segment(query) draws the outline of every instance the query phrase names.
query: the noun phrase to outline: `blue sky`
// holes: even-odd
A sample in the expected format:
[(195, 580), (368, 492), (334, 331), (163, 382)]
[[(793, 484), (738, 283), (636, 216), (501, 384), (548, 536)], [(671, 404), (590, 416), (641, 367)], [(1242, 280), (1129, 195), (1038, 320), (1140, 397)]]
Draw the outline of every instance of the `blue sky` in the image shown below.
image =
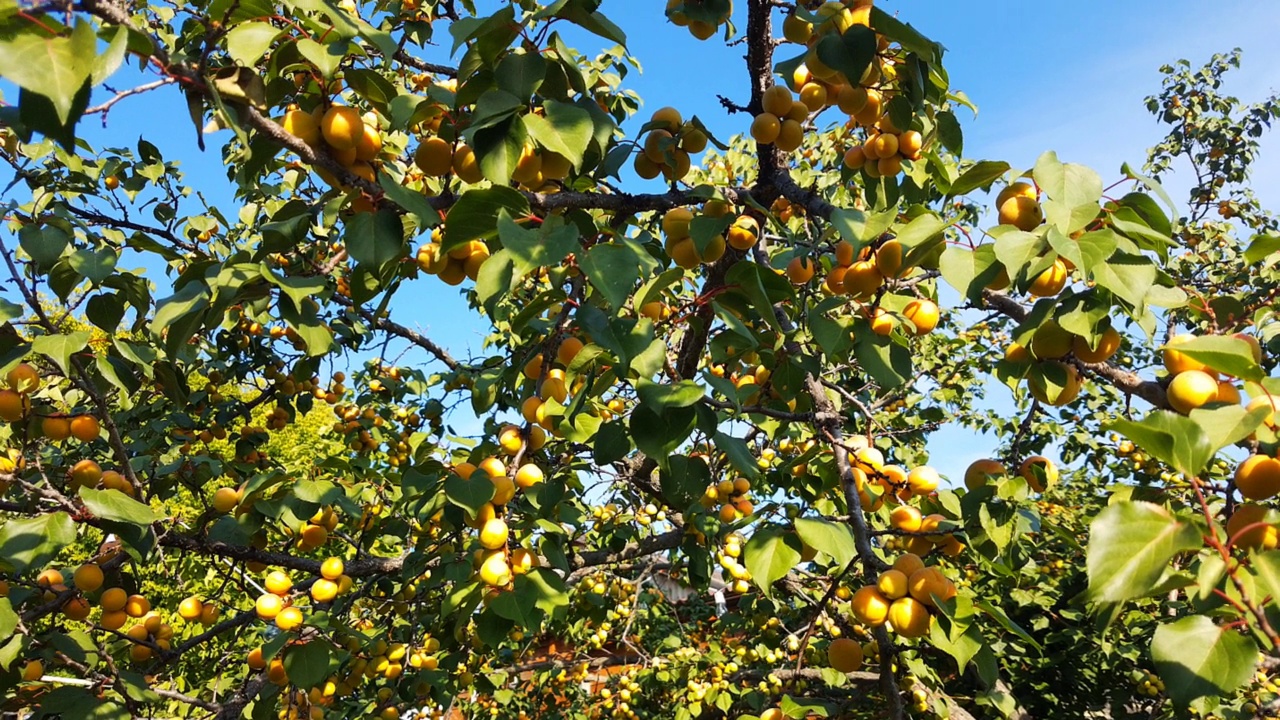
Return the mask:
[[(1016, 167), (1029, 167), (1043, 150), (1054, 149), (1062, 159), (1091, 165), (1107, 179), (1114, 179), (1124, 161), (1140, 166), (1146, 149), (1162, 132), (1141, 104), (1144, 97), (1158, 90), (1158, 66), (1182, 57), (1199, 64), (1213, 53), (1243, 47), (1244, 65), (1227, 90), (1251, 101), (1276, 88), (1280, 54), (1273, 33), (1280, 24), (1280, 3), (1225, 1), (1208, 6), (1184, 0), (1037, 2), (922, 0), (879, 3), (948, 48), (945, 62), (955, 88), (965, 91), (981, 110), (977, 118), (961, 116), (966, 128), (966, 154), (974, 158), (1005, 159)], [(641, 122), (654, 108), (675, 105), (687, 116), (696, 114), (721, 138), (746, 130), (750, 117), (727, 115), (716, 99), (717, 93), (744, 102), (748, 88), (741, 45), (727, 47), (720, 39), (698, 42), (686, 31), (664, 22), (661, 0), (605, 0), (601, 9), (629, 34), (629, 46), (645, 71), (628, 77), (625, 85), (645, 99)], [(117, 104), (104, 131), (95, 117), (82, 123), (82, 134), (96, 147), (135, 144), (139, 133), (160, 147), (166, 158), (180, 162), (190, 181), (215, 203), (232, 197), (217, 147), (224, 138), (214, 135), (208, 152), (199, 152), (179, 92), (168, 88)], [(478, 349), (486, 329), (477, 321), (459, 322), (470, 316), (458, 291), (428, 278), (404, 288), (393, 303), (393, 315), (461, 354)], [(975, 440), (965, 431), (943, 431), (932, 444), (935, 466), (953, 478), (995, 442)], [(1265, 203), (1280, 205), (1280, 150), (1274, 140), (1267, 143), (1253, 183)], [(589, 54), (606, 48), (608, 43), (585, 33), (570, 33), (570, 44)], [(119, 89), (140, 81), (135, 71), (124, 69), (108, 82)], [(734, 20), (740, 32), (745, 29), (745, 1), (738, 0)], [(426, 49), (429, 59), (447, 62), (446, 47)], [(782, 46), (776, 56), (783, 60), (799, 52), (795, 46)], [(1184, 183), (1170, 182), (1175, 199), (1183, 196)], [(16, 99), (11, 84), (0, 84), (8, 101)], [(992, 382), (993, 397), (1009, 392)], [(108, 97), (100, 87), (93, 102)]]

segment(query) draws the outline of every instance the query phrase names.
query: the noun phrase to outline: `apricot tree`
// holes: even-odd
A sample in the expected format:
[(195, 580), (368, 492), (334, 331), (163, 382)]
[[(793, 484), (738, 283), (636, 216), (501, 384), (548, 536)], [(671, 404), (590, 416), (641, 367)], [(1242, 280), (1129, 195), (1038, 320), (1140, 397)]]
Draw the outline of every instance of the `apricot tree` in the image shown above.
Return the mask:
[[(966, 96), (949, 85), (941, 45), (868, 0), (817, 3), (747, 0), (745, 26), (734, 27), (731, 0), (668, 0), (665, 18), (701, 39), (745, 46), (744, 86), (725, 87), (722, 103), (744, 134), (722, 139), (676, 107), (637, 114), (626, 35), (599, 1), (211, 0), (182, 4), (59, 1), (0, 10), (0, 72), (21, 94), (3, 110), (5, 157), (23, 194), (6, 202), (4, 302), (0, 554), (0, 680), (7, 706), (40, 716), (353, 717), (977, 717), (1271, 713), (1280, 565), (1273, 500), (1280, 490), (1275, 411), (1279, 235), (1246, 184), (1260, 135), (1280, 113), (1274, 100), (1248, 107), (1218, 90), (1236, 55), (1172, 68), (1150, 106), (1171, 129), (1141, 174), (1127, 166), (1110, 179), (1047, 152), (1029, 169), (963, 157)], [(77, 126), (145, 93), (183, 92), (199, 146), (220, 144), (235, 203), (215, 208), (151, 142), (98, 150), (77, 139)], [(426, 312), (403, 300), (407, 285), (459, 285), (475, 314), (433, 321), (486, 327), (483, 351), (463, 358), (419, 329)], [(947, 423), (994, 433), (990, 455), (947, 483), (929, 463), (925, 441)], [(1188, 203), (1175, 205), (1156, 179), (1185, 158), (1198, 178)], [(92, 105), (94, 92), (126, 62), (155, 77)], [(587, 54), (566, 45), (568, 27), (608, 48)], [(997, 381), (1013, 389), (1014, 405), (985, 403)]]

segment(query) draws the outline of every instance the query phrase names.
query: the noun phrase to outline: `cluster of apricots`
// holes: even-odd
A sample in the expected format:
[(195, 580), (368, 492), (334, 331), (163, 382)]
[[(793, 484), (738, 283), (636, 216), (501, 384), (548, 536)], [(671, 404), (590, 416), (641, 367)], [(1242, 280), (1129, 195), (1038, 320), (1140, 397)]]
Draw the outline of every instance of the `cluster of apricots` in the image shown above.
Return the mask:
[(524, 377), (534, 383), (534, 393), (522, 402), (521, 415), (530, 425), (527, 439), (532, 450), (540, 449), (545, 439), (545, 434), (534, 428), (540, 428), (558, 437), (562, 434), (557, 428), (558, 417), (547, 413), (548, 403), (553, 402), (562, 405), (568, 400), (571, 392), (576, 395), (585, 383), (585, 378), (579, 377), (572, 387), (567, 383), (566, 369), (586, 346), (582, 340), (571, 335), (561, 339), (554, 355), (549, 359), (542, 353), (537, 353), (526, 362), (522, 370)]
[[(474, 555), (475, 570), (481, 581), (492, 588), (501, 589), (509, 586), (514, 576), (524, 574), (539, 566), (540, 560), (536, 554), (524, 548), (509, 548), (510, 530), (502, 514), (506, 506), (515, 496), (518, 489), (528, 489), (544, 481), (543, 471), (536, 464), (526, 463), (511, 474), (501, 459), (489, 457), (476, 464), (468, 462), (454, 463), (451, 472), (464, 480), (470, 480), (476, 472), (480, 472), (492, 483), (494, 490), (491, 500), (481, 505), (476, 514), (467, 516), (467, 523), (479, 532), (477, 539), (479, 546)], [(500, 435), (503, 451), (513, 455), (520, 454), (526, 441), (518, 428), (508, 427)]]
[[(1043, 223), (1045, 218), (1039, 199), (1039, 191), (1033, 182), (1016, 181), (1008, 185), (997, 195), (996, 206), (999, 226), (1027, 232), (1033, 231)], [(1066, 287), (1072, 266), (1065, 258), (1056, 257), (1048, 268), (1039, 273), (1026, 291), (1034, 297), (1052, 297), (1057, 295)], [(986, 287), (993, 290), (1003, 290), (1009, 286), (1010, 280), (1007, 272), (1003, 272)]]
[(664, 107), (654, 112), (646, 126), (644, 141), (634, 161), (634, 169), (639, 176), (645, 179), (654, 179), (661, 175), (672, 182), (683, 179), (691, 169), (691, 156), (704, 151), (710, 139), (705, 132), (696, 122), (686, 122), (678, 110), (671, 107)]
[[(928, 633), (939, 601), (947, 601), (956, 596), (956, 587), (938, 568), (926, 566), (920, 556), (906, 552), (897, 558), (890, 569), (881, 574), (874, 585), (866, 585), (854, 593), (850, 601), (851, 612), (861, 622), (872, 627), (880, 627), (887, 622), (898, 635), (905, 638), (918, 638)], [(861, 646), (857, 653), (848, 648), (846, 663), (855, 657), (861, 663)]]
[(420, 246), (416, 254), (416, 262), (421, 271), (438, 277), (447, 284), (454, 286), (461, 284), (464, 279), (476, 280), (483, 264), (490, 256), (490, 250), (484, 241), (473, 240), (450, 249), (448, 252), (442, 252), (440, 230), (433, 231), (433, 240)]
[(732, 480), (725, 480), (707, 487), (701, 499), (701, 504), (709, 510), (719, 504), (718, 516), (723, 523), (732, 523), (751, 515), (755, 508), (749, 497), (751, 486), (749, 480), (743, 476)]
[[(304, 625), (305, 617), (301, 609), (293, 604), (294, 584), (289, 575), (281, 570), (272, 570), (266, 575), (263, 585), (265, 591), (256, 599), (254, 609), (259, 619), (273, 623), (281, 631), (295, 631)], [(345, 567), (341, 558), (329, 557), (320, 564), (320, 577), (311, 583), (308, 591), (313, 603), (328, 603), (351, 588), (353, 580), (345, 574)]]
[[(1193, 335), (1182, 334), (1170, 338), (1162, 352), (1162, 358), (1169, 375), (1167, 398), (1170, 407), (1180, 413), (1186, 414), (1198, 408), (1213, 404), (1223, 404), (1236, 405), (1242, 402), (1241, 392), (1230, 379), (1221, 378), (1218, 373), (1206, 365), (1177, 350), (1177, 346), (1193, 340)], [(1233, 337), (1248, 343), (1256, 363), (1262, 359), (1261, 346), (1255, 337), (1240, 332)], [(1249, 403), (1249, 410), (1268, 404), (1270, 396), (1258, 396)]]
[[(1020, 465), (1018, 474), (1024, 479), (1032, 490), (1038, 493), (1044, 493), (1057, 482), (1059, 475), (1057, 465), (1047, 457), (1036, 455), (1026, 458)], [(964, 477), (965, 486), (971, 491), (976, 490), (995, 480), (1008, 476), (1008, 471), (1004, 464), (994, 459), (981, 459), (973, 462), (966, 470)]]
[[(5, 389), (0, 389), (0, 419), (9, 422), (21, 422), (33, 416), (32, 395), (41, 389), (43, 382), (39, 369), (28, 363), (20, 363), (5, 375)], [(40, 413), (39, 433), (51, 441), (61, 441), (71, 438), (84, 442), (91, 442), (99, 438), (100, 432), (99, 422), (94, 416), (85, 414), (68, 415), (51, 412), (47, 414)]]
[(691, 35), (700, 40), (706, 40), (715, 35), (718, 29), (729, 21), (733, 7), (732, 0), (719, 0), (719, 2), (709, 3), (705, 0), (667, 0), (666, 9), (666, 16), (674, 25), (687, 28)]
[[(748, 249), (754, 244), (758, 228), (739, 218), (729, 230), (703, 239), (702, 248), (693, 238), (694, 223), (697, 218), (722, 218), (732, 210), (731, 205), (721, 200), (708, 200), (696, 215), (691, 208), (683, 207), (672, 208), (664, 214), (661, 225), (665, 238), (664, 246), (667, 253), (676, 264), (685, 269), (693, 269), (700, 265), (713, 263), (723, 256), (730, 236), (734, 238), (738, 249)], [(751, 242), (745, 243), (749, 235)]]

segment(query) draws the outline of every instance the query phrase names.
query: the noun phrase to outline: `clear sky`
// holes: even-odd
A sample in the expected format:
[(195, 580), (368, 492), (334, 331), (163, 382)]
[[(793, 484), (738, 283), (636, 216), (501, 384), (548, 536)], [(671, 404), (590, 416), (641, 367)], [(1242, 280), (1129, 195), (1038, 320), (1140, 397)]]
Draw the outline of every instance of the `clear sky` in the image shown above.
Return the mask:
[[(1147, 147), (1160, 137), (1161, 129), (1143, 107), (1143, 98), (1159, 89), (1158, 66), (1183, 57), (1200, 64), (1215, 52), (1244, 48), (1244, 67), (1226, 89), (1250, 102), (1280, 86), (1280, 48), (1274, 38), (1280, 23), (1280, 2), (1225, 0), (1211, 4), (1179, 0), (1080, 0), (1065, 2), (894, 0), (879, 3), (948, 48), (945, 61), (954, 88), (965, 91), (981, 108), (977, 119), (962, 113), (968, 157), (1006, 160), (1016, 167), (1030, 167), (1041, 152), (1053, 148), (1064, 160), (1088, 164), (1112, 180), (1125, 160), (1140, 167)], [(645, 99), (641, 122), (656, 108), (670, 104), (703, 120), (720, 138), (747, 130), (750, 117), (727, 115), (716, 99), (717, 93), (744, 102), (748, 91), (742, 45), (727, 46), (718, 38), (703, 42), (664, 21), (661, 0), (604, 0), (601, 9), (629, 34), (629, 47), (645, 71), (627, 78), (625, 85)], [(229, 201), (231, 193), (217, 148), (222, 138), (214, 135), (208, 152), (199, 153), (180, 93), (171, 87), (120, 103), (112, 112), (105, 133), (95, 117), (82, 122), (82, 134), (96, 147), (134, 144), (139, 133), (160, 147), (167, 159), (179, 161), (190, 180), (212, 201)], [(430, 278), (406, 286), (392, 304), (399, 321), (415, 326), (460, 355), (478, 350), (486, 328), (469, 313), (459, 292)], [(932, 444), (935, 466), (955, 478), (971, 460), (995, 445), (994, 441), (975, 442), (966, 432), (943, 431)], [(1253, 183), (1265, 202), (1280, 205), (1280, 142), (1268, 141)], [(584, 33), (569, 33), (569, 44), (589, 54), (606, 48), (607, 42)], [(138, 73), (125, 68), (108, 82), (119, 90), (139, 81)], [(421, 51), (428, 58), (447, 62), (447, 45)], [(734, 18), (740, 32), (745, 29), (745, 1), (737, 1)], [(782, 46), (778, 59), (798, 54), (797, 46)], [(1175, 199), (1181, 199), (1185, 184), (1170, 182)], [(9, 102), (17, 97), (10, 84), (0, 83)], [(108, 93), (99, 87), (93, 102), (104, 100)], [(992, 381), (992, 395), (1009, 392)]]

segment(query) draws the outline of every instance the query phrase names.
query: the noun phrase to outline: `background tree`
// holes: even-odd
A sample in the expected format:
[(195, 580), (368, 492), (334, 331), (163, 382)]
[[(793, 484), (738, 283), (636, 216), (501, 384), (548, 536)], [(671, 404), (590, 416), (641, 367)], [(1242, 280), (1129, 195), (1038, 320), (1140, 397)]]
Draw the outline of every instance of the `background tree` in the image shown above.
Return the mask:
[[(1271, 503), (1280, 490), (1275, 413), (1277, 236), (1275, 222), (1248, 191), (1248, 169), (1279, 106), (1273, 98), (1249, 107), (1218, 90), (1236, 55), (1172, 67), (1150, 107), (1171, 129), (1144, 171), (1107, 179), (1047, 152), (1025, 173), (999, 160), (968, 160), (940, 45), (868, 1), (789, 4), (748, 0), (745, 28), (732, 28), (729, 0), (669, 1), (672, 26), (743, 43), (750, 96), (722, 98), (750, 135), (721, 139), (674, 107), (656, 110), (633, 138), (618, 127), (637, 110), (625, 37), (598, 2), (224, 2), (129, 5), (93, 0), (0, 12), (0, 73), (22, 90), (7, 109), (4, 157), (29, 195), (9, 201), (0, 418), (5, 421), (0, 678), (8, 706), (40, 715), (606, 717), (978, 717), (1207, 715), (1245, 717), (1272, 712), (1277, 529)], [(99, 151), (76, 139), (77, 122), (133, 95), (182, 90), (199, 145), (219, 138), (235, 202), (216, 208), (148, 141)], [(409, 283), (457, 284), (488, 329), (482, 353), (462, 359), (414, 329), (413, 309), (390, 303)], [(1002, 443), (949, 485), (927, 464), (926, 439), (947, 423), (993, 431)], [(156, 78), (90, 108), (90, 91), (133, 60)], [(1198, 178), (1182, 218), (1156, 179), (1185, 160)], [(566, 46), (569, 27), (619, 46), (593, 58)], [(990, 378), (1016, 389), (1011, 413), (983, 403)], [(631, 193), (617, 187), (630, 174), (668, 181), (666, 192)], [(389, 358), (393, 342), (430, 355), (426, 365)], [(126, 267), (163, 268), (167, 286)]]

